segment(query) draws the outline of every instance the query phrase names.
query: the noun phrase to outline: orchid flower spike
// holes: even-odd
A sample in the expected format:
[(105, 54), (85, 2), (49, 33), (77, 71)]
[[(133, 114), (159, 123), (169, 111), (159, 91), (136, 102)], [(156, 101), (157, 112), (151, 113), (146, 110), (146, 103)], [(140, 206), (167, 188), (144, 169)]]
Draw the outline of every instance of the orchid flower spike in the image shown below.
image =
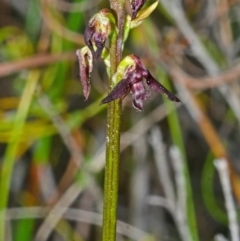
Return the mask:
[(113, 81), (116, 85), (106, 98), (102, 100), (100, 104), (107, 103), (117, 99), (122, 99), (130, 92), (132, 93), (133, 101), (133, 107), (140, 111), (144, 110), (143, 109), (143, 101), (147, 99), (148, 96), (145, 87), (144, 79), (147, 85), (156, 92), (161, 94), (165, 94), (168, 99), (175, 102), (181, 102), (179, 99), (156, 80), (145, 67), (142, 63), (139, 57), (133, 54), (131, 54), (123, 59), (119, 65), (117, 71), (113, 77)]
[(95, 60), (97, 60), (100, 56), (105, 45), (105, 43), (110, 34), (116, 33), (116, 31), (117, 31), (115, 18), (111, 11), (107, 9), (102, 9), (102, 10), (93, 16), (88, 23), (84, 35), (84, 37), (86, 44), (89, 48), (90, 49)]

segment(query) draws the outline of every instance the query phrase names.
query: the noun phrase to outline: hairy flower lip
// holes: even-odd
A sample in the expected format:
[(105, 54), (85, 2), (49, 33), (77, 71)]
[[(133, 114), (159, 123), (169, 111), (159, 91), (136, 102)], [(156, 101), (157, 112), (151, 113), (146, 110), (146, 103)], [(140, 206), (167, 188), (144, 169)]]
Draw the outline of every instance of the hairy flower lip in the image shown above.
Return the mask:
[(139, 111), (143, 111), (143, 101), (147, 99), (146, 90), (144, 86), (144, 84), (141, 80), (140, 82), (138, 82), (132, 85), (131, 90), (133, 98), (132, 105), (133, 103), (133, 107)]
[(147, 99), (147, 94), (143, 82), (144, 79), (147, 85), (156, 92), (161, 94), (165, 94), (168, 99), (175, 102), (181, 102), (179, 98), (177, 97), (167, 89), (155, 79), (145, 67), (142, 63), (139, 57), (133, 54), (128, 56), (133, 60), (135, 64), (132, 68), (126, 67), (123, 79), (116, 85), (106, 98), (103, 99), (100, 104), (108, 103), (117, 99), (122, 99), (131, 91), (133, 99), (133, 107), (140, 111), (144, 110), (143, 109), (143, 101)]

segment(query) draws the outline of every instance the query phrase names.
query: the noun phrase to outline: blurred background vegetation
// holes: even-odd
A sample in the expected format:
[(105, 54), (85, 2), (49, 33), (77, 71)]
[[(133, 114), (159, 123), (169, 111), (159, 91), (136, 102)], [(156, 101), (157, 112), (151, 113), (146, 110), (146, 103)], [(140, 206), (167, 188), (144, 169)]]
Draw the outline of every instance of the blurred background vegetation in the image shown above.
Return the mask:
[[(240, 135), (239, 131), (240, 117), (240, 88), (238, 79), (240, 74), (240, 2), (235, 0), (162, 0), (152, 15), (141, 25), (132, 31), (123, 54), (135, 53), (140, 56), (145, 65), (160, 82), (179, 96), (183, 103), (178, 105), (157, 94), (145, 101), (143, 113), (132, 108), (130, 95), (123, 100), (120, 174), (118, 240), (239, 240), (236, 205), (240, 203), (239, 155)], [(92, 90), (88, 101), (84, 101), (78, 73), (79, 69), (75, 51), (84, 45), (83, 36), (86, 23), (95, 12), (110, 5), (107, 0), (10, 0), (1, 0), (0, 5), (0, 130), (1, 175), (0, 206), (2, 217), (0, 221), (0, 239), (6, 241), (55, 240), (101, 240), (101, 215), (102, 211), (106, 124), (106, 106), (99, 106), (100, 100), (107, 94), (107, 76), (102, 60), (96, 64), (92, 76)], [(215, 165), (224, 160), (228, 163), (225, 173), (229, 173), (231, 185), (221, 184)], [(230, 187), (233, 192), (234, 200), (227, 201), (226, 191)], [(129, 4), (125, 7), (130, 14)]]

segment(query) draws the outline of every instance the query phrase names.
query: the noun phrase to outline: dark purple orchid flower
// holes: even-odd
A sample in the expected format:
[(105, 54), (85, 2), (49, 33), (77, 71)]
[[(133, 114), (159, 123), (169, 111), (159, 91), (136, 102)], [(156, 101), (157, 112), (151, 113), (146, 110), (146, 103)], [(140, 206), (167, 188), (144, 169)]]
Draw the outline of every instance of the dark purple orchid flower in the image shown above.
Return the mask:
[(132, 15), (132, 20), (135, 19), (138, 13), (144, 4), (145, 4), (146, 0), (130, 0)]
[(143, 101), (147, 99), (147, 94), (143, 80), (146, 79), (146, 85), (158, 93), (166, 95), (169, 100), (177, 102), (182, 102), (178, 98), (157, 81), (144, 66), (138, 56), (132, 54), (130, 56), (133, 60), (135, 64), (133, 68), (127, 68), (124, 74), (124, 78), (118, 83), (106, 98), (102, 100), (100, 104), (107, 103), (117, 99), (122, 99), (131, 91), (133, 99), (133, 107), (140, 111), (144, 110), (143, 109)]
[(113, 22), (114, 24), (115, 20), (115, 19), (110, 10), (106, 9), (102, 9), (101, 11), (93, 16), (88, 23), (84, 35), (85, 42), (91, 51), (94, 58), (96, 60), (99, 58), (105, 45), (105, 43), (107, 39), (111, 32), (111, 27)]

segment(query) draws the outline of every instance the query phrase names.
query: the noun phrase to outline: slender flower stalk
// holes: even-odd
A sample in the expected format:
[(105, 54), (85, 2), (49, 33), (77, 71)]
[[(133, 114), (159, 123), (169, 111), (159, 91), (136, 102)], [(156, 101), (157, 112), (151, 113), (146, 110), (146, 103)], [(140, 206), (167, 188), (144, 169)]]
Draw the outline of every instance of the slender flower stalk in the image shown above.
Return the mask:
[[(106, 164), (105, 169), (104, 192), (103, 222), (103, 226), (102, 241), (114, 241), (116, 238), (117, 207), (118, 197), (118, 177), (119, 157), (120, 135), (121, 113), (121, 100), (118, 99), (108, 104), (107, 130), (106, 145)], [(110, 62), (109, 91), (110, 91), (114, 88), (114, 84), (112, 80), (113, 76), (117, 69), (117, 67), (120, 62), (122, 54), (122, 50), (123, 30), (125, 18), (125, 0), (110, 0), (111, 8), (117, 13), (118, 23), (118, 34), (116, 38), (112, 38), (110, 45)]]

